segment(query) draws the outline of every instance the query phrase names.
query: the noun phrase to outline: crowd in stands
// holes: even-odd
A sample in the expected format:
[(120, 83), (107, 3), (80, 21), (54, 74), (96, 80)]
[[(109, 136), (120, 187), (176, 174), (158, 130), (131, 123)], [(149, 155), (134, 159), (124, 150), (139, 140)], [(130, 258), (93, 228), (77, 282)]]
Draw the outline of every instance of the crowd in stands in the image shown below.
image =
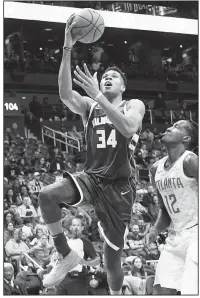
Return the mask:
[[(196, 57), (190, 58), (194, 60), (187, 65), (183, 62), (183, 58), (176, 58), (182, 55), (180, 51), (172, 55), (172, 59), (164, 55), (164, 53), (160, 61), (160, 65), (157, 65), (153, 62), (147, 62), (145, 57), (149, 56), (151, 51), (150, 49), (145, 49), (144, 43), (139, 40), (134, 42), (132, 45), (126, 46), (121, 45), (123, 53), (123, 60), (120, 61), (112, 58), (115, 55), (109, 54), (109, 44), (103, 40), (93, 44), (90, 46), (78, 43), (72, 50), (72, 73), (76, 66), (83, 68), (83, 63), (87, 64), (90, 71), (93, 75), (97, 71), (99, 78), (106, 68), (110, 66), (116, 65), (126, 74), (127, 78), (132, 78), (136, 79), (141, 78), (147, 79), (147, 78), (163, 80), (167, 80), (168, 79), (179, 82), (193, 82), (197, 83), (198, 77), (198, 63)], [(62, 52), (61, 48), (51, 48), (46, 47), (33, 51), (25, 51), (22, 55), (18, 55), (13, 49), (9, 54), (5, 47), (4, 54), (4, 70), (13, 73), (17, 72), (30, 73), (49, 73), (58, 74), (59, 69), (62, 57)]]
[[(17, 133), (17, 127), (14, 123), (11, 128), (5, 128), (4, 143), (4, 272), (4, 293), (13, 295), (17, 292), (21, 294), (56, 294), (61, 295), (80, 294), (100, 295), (109, 293), (103, 259), (103, 242), (97, 226), (97, 218), (93, 207), (84, 203), (78, 207), (62, 208), (62, 220), (65, 233), (73, 248), (82, 247), (79, 242), (83, 243), (84, 258), (92, 259), (97, 253), (101, 259), (101, 265), (94, 267), (78, 267), (71, 271), (57, 288), (43, 288), (42, 283), (43, 276), (49, 272), (59, 257), (56, 252), (52, 239), (46, 226), (43, 221), (38, 203), (38, 194), (43, 187), (61, 179), (64, 171), (72, 173), (83, 170), (85, 158), (84, 154), (80, 156), (81, 152), (69, 146), (68, 153), (62, 151), (62, 146), (53, 147), (45, 138), (45, 145), (37, 137), (25, 139)], [(123, 252), (122, 263), (125, 275), (123, 289), (123, 294), (151, 294), (155, 271), (155, 266), (164, 244), (165, 235), (160, 235), (158, 242), (149, 244), (148, 231), (155, 221), (159, 210), (159, 203), (155, 190), (147, 179), (138, 181), (136, 198), (132, 208), (132, 219), (126, 239)], [(165, 148), (161, 145), (158, 134), (147, 128), (142, 132), (140, 143), (136, 151), (136, 162), (139, 168), (146, 168), (166, 154)], [(83, 132), (78, 132), (74, 126), (68, 134), (80, 140), (82, 144), (82, 152), (84, 149)]]

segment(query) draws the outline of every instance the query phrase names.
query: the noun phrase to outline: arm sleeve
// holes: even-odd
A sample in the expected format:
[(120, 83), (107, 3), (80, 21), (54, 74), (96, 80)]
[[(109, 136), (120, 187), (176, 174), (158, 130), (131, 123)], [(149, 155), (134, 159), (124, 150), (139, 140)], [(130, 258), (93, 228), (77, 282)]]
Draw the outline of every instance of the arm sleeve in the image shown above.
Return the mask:
[(88, 257), (92, 259), (96, 258), (97, 256), (93, 245), (91, 241), (85, 238), (81, 238), (83, 242), (83, 247), (86, 260)]

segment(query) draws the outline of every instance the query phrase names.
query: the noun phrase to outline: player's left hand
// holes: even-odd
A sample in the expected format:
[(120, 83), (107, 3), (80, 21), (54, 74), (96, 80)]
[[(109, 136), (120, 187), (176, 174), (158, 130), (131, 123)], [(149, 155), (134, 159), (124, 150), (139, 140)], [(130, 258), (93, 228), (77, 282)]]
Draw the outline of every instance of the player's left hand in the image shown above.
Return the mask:
[(92, 76), (87, 67), (85, 63), (84, 66), (85, 73), (81, 70), (79, 66), (76, 66), (76, 71), (75, 69), (74, 73), (76, 77), (72, 80), (83, 89), (85, 90), (85, 91), (88, 95), (90, 97), (93, 99), (99, 94), (99, 84), (97, 78), (97, 72)]

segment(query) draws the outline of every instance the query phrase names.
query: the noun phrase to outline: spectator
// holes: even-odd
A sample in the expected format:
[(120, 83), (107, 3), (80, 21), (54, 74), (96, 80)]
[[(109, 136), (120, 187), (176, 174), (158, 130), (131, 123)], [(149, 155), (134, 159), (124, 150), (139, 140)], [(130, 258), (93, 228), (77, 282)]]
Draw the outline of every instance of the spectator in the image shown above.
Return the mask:
[(36, 218), (37, 216), (37, 214), (35, 208), (31, 205), (31, 201), (30, 197), (26, 196), (24, 197), (23, 198), (23, 204), (20, 206), (19, 206), (17, 210), (21, 218)]
[(32, 238), (33, 236), (33, 225), (32, 218), (26, 217), (28, 218), (24, 218), (24, 226), (22, 228), (22, 233), (24, 233), (25, 237), (28, 238)]
[(144, 220), (143, 218), (139, 218), (137, 224), (138, 222), (139, 232), (140, 236), (145, 237), (149, 231), (150, 225), (151, 224), (145, 224)]
[(56, 155), (60, 155), (63, 162), (64, 158), (62, 151), (57, 147), (55, 147), (54, 146), (53, 151), (51, 154), (52, 159), (56, 159), (55, 158)]
[(21, 197), (25, 196), (29, 196), (29, 188), (25, 185), (21, 185), (20, 187), (20, 191)]
[(48, 97), (44, 97), (43, 100), (42, 107), (41, 105), (42, 111), (42, 118), (45, 119), (49, 119), (49, 118), (51, 114), (51, 105), (49, 104)]
[(147, 194), (146, 192), (143, 196), (143, 199), (141, 203), (143, 206), (148, 208), (149, 204), (151, 204), (153, 200), (153, 197), (155, 193), (155, 189), (154, 188), (150, 183), (147, 188)]
[(41, 229), (42, 230), (44, 234), (48, 235), (49, 234), (47, 226), (46, 226), (42, 217), (41, 215), (39, 218), (39, 223), (37, 224), (36, 225), (34, 229), (34, 234), (36, 234), (38, 229)]
[(133, 260), (132, 265), (131, 273), (133, 277), (134, 276), (138, 277), (142, 279), (146, 279), (147, 275), (147, 273), (146, 273), (142, 263), (142, 260), (138, 257), (137, 257)]
[(154, 102), (154, 108), (155, 110), (159, 110), (164, 118), (164, 119), (166, 118), (165, 115), (165, 110), (167, 109), (165, 101), (163, 98), (161, 93), (160, 92)]
[(136, 198), (135, 202), (134, 202), (132, 207), (133, 215), (137, 215), (137, 217), (140, 217), (145, 215), (146, 213), (147, 215), (147, 208), (142, 205), (143, 197), (143, 195), (140, 195), (136, 194)]
[(139, 234), (139, 228), (136, 224), (131, 227), (131, 233), (128, 234), (127, 239), (127, 243), (131, 249), (131, 253), (134, 253), (132, 254), (137, 255), (143, 251), (144, 245), (144, 238), (143, 236)]
[(42, 242), (40, 240), (43, 234), (43, 230), (39, 228), (38, 228), (36, 232), (36, 237), (30, 242), (30, 246), (35, 246), (40, 244)]
[(4, 224), (5, 224), (9, 223), (13, 221), (13, 217), (15, 217), (12, 215), (14, 214), (8, 211), (7, 211), (5, 212), (4, 213)]
[(28, 169), (28, 165), (24, 158), (20, 158), (18, 161), (18, 166), (20, 170), (20, 172), (24, 174)]
[(13, 220), (16, 226), (17, 228), (17, 226), (21, 226), (23, 223), (23, 221), (20, 216), (18, 212), (17, 211), (17, 205), (15, 204), (11, 204), (10, 208), (9, 209), (9, 213), (10, 211), (13, 215)]
[(38, 100), (37, 96), (33, 96), (32, 100), (29, 104), (29, 108), (31, 113), (37, 118), (35, 119), (39, 119), (41, 117), (41, 113), (42, 109), (41, 110), (41, 105), (38, 101)]
[(7, 191), (5, 195), (4, 200), (5, 202), (6, 200), (8, 206), (9, 208), (12, 203), (16, 203), (16, 196), (13, 191), (12, 188), (8, 188), (10, 189), (7, 189)]
[(46, 269), (46, 267), (50, 262), (50, 256), (53, 249), (53, 245), (52, 247), (48, 242), (48, 238), (46, 234), (42, 234), (42, 235), (39, 242), (29, 250), (29, 253), (38, 264), (45, 269)]
[(44, 185), (43, 184), (40, 180), (40, 176), (41, 177), (39, 172), (35, 172), (34, 175), (34, 179), (28, 183), (28, 188), (29, 186), (30, 193), (36, 193), (38, 194), (40, 192)]
[(5, 225), (4, 238), (4, 247), (9, 240), (14, 238), (14, 224), (13, 222), (9, 222)]
[[(77, 131), (77, 129), (75, 125), (73, 125), (72, 128), (72, 130), (68, 132), (68, 135), (72, 137), (77, 139), (82, 142), (83, 138), (82, 134), (81, 133)], [(76, 144), (77, 146), (77, 143)]]
[(61, 157), (60, 155), (56, 155), (54, 160), (51, 162), (50, 167), (50, 172), (60, 171), (64, 171), (65, 170), (65, 166), (64, 162), (63, 162)]
[(19, 136), (19, 132), (17, 123), (13, 123), (12, 126), (11, 134), (14, 141), (15, 139), (16, 141), (16, 137)]
[(134, 276), (130, 275), (125, 275), (124, 278), (122, 289), (123, 295), (145, 295), (145, 282), (139, 277)]
[(29, 250), (28, 246), (22, 240), (22, 230), (20, 229), (16, 229), (14, 232), (14, 238), (9, 240), (6, 244), (5, 247), (5, 249), (7, 256), (11, 257), (11, 260), (19, 260), (21, 253), (26, 252)]
[(17, 178), (19, 182), (20, 186), (26, 186), (26, 183), (24, 179), (24, 173), (23, 172), (19, 173), (19, 175), (17, 177)]
[(17, 166), (16, 161), (14, 158), (11, 158), (10, 163), (9, 165), (4, 166), (4, 177), (8, 178), (7, 179), (12, 181), (16, 179), (17, 175), (19, 175), (20, 171), (20, 168)]
[(44, 157), (42, 157), (40, 158), (38, 163), (36, 163), (35, 168), (34, 168), (36, 172), (47, 172), (47, 168), (46, 161)]
[(28, 295), (28, 293), (25, 286), (23, 284), (17, 285), (16, 285), (14, 277), (14, 269), (12, 264), (10, 263), (4, 263), (4, 283), (3, 288), (4, 286), (3, 294), (6, 295)]

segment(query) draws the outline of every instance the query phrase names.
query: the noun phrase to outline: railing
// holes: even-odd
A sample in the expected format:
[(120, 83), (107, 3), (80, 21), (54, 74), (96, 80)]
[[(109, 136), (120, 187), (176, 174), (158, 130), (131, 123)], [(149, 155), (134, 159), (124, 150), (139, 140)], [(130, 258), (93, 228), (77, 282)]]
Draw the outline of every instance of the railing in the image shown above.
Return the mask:
[(24, 267), (21, 263), (23, 256), (24, 256), (31, 261), (31, 263), (35, 265), (37, 269), (44, 270), (34, 259), (30, 257), (27, 253), (23, 252), (20, 257), (19, 260), (19, 271), (24, 270), (22, 271), (27, 271), (27, 269), (25, 265)]
[[(162, 111), (158, 109), (148, 109), (147, 111), (146, 109), (146, 114), (149, 113), (149, 117), (148, 122), (149, 120), (151, 124), (156, 123), (158, 119), (163, 119), (164, 121), (164, 117), (168, 119), (170, 122), (169, 124), (173, 125), (174, 123), (174, 122), (178, 121), (178, 120), (174, 114), (175, 112), (175, 114), (180, 112), (180, 110), (165, 110), (163, 109)], [(193, 112), (195, 113), (199, 111), (193, 111), (189, 110), (191, 111), (184, 111), (185, 115), (187, 112), (187, 117), (185, 117), (189, 120), (193, 120), (195, 121), (194, 117)], [(182, 114), (178, 115), (181, 116), (181, 115)]]
[[(56, 146), (56, 142), (58, 142), (66, 145), (66, 152), (68, 152), (68, 147), (72, 147), (76, 149), (80, 152), (81, 148), (81, 145), (79, 140), (77, 139), (64, 134), (64, 133), (54, 130), (46, 126), (43, 126), (42, 129), (42, 141), (44, 144), (44, 136), (45, 136), (49, 138), (53, 139), (54, 143), (54, 146)], [(62, 137), (62, 139), (57, 138), (56, 135), (58, 135)], [(74, 145), (74, 142), (78, 144), (76, 145)], [(46, 133), (49, 131), (51, 133)], [(73, 142), (70, 142), (71, 141)]]

